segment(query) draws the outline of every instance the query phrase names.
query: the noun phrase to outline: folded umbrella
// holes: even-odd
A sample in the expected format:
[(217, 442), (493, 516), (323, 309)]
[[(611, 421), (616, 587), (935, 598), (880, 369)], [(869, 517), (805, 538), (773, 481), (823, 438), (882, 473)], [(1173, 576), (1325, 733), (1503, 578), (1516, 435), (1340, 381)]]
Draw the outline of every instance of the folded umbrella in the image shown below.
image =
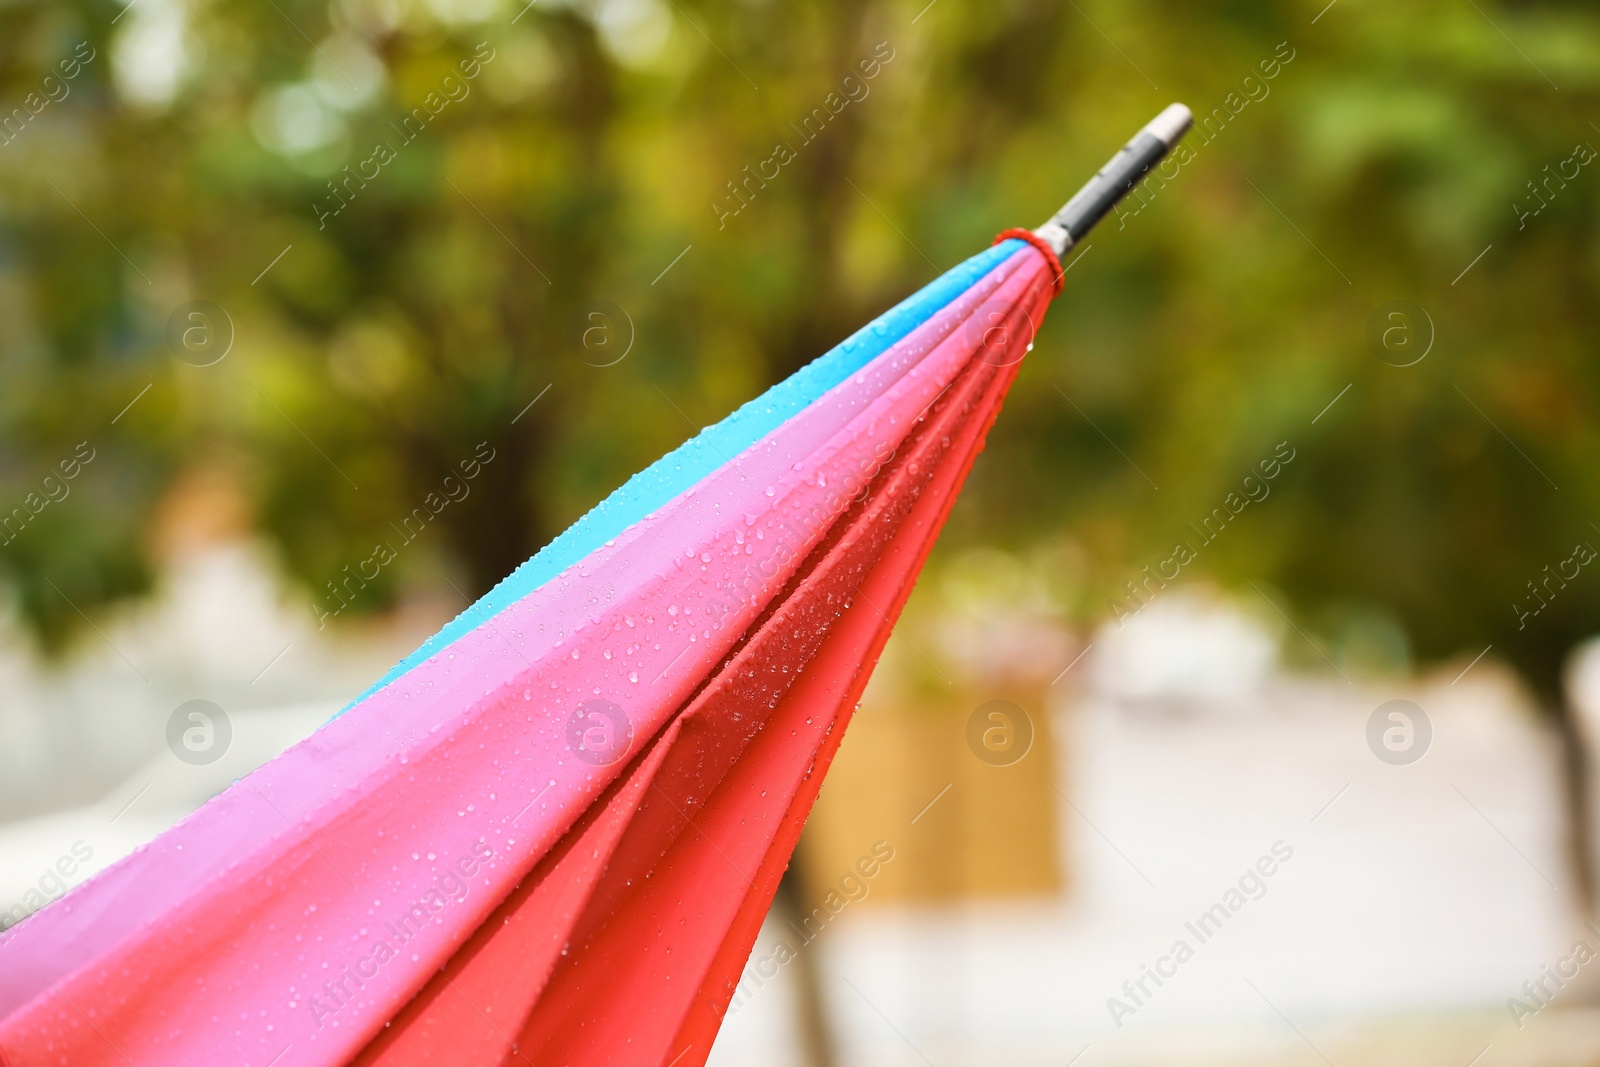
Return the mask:
[(153, 842), (0, 936), (0, 1066), (58, 1065), (625, 1064), (702, 1064), (821, 781), (876, 659), (1063, 277), (1059, 259), (1188, 129), (1188, 111), (1176, 104), (1150, 124), (1044, 227), (1001, 238), (792, 377), (643, 471), (455, 620), (325, 727), (222, 793)]

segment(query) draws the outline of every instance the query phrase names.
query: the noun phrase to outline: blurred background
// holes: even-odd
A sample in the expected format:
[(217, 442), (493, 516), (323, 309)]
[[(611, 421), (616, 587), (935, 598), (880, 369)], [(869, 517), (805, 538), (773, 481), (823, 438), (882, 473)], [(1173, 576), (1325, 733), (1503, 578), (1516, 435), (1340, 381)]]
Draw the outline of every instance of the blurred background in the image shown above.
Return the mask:
[[(1593, 768), (1600, 757), (1600, 576), (1597, 274), (1600, 270), (1600, 13), (1580, 2), (1314, 0), (1282, 4), (921, 0), (267, 0), (10, 0), (0, 4), (0, 926), (19, 921), (304, 735), (638, 468), (781, 379), (1011, 226), (1039, 224), (1161, 106), (1182, 99), (1200, 120), (1184, 147), (1069, 258), (1067, 280), (854, 721), (733, 1003), (713, 1063), (736, 1064), (1600, 1064)], [(226, 735), (203, 763), (168, 738), (193, 699), (223, 709)]]

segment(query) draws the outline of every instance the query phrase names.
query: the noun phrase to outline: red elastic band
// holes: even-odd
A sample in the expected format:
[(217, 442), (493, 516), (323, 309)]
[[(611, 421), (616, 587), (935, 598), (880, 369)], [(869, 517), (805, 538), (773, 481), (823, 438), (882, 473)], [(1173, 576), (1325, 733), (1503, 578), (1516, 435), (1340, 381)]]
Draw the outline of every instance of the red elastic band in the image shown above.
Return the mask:
[(994, 244), (1013, 238), (1023, 240), (1030, 244), (1044, 255), (1051, 268), (1055, 294), (1059, 295), (1064, 287), (1064, 274), (1059, 258), (1051, 246), (1035, 232), (1026, 229), (1015, 228), (1002, 231), (995, 239)]

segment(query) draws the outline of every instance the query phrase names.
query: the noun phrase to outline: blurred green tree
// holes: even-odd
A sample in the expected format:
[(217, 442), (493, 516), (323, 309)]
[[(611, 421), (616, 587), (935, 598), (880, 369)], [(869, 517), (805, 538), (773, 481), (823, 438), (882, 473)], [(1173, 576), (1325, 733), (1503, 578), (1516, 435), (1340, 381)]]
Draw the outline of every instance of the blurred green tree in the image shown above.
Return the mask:
[[(0, 11), (0, 517), (23, 509), (0, 560), (23, 615), (57, 646), (96, 608), (149, 584), (148, 517), (172, 480), (200, 465), (238, 476), (316, 612), (380, 610), (409, 583), (449, 581), (464, 598), (481, 592), (638, 467), (812, 357), (1008, 225), (1038, 223), (1139, 124), (1173, 98), (1202, 116), (1182, 163), (1088, 240), (951, 527), (951, 538), (1023, 543), (1069, 528), (1092, 563), (1073, 605), (1088, 621), (1205, 572), (1293, 612), (1336, 666), (1402, 633), (1412, 660), (1467, 659), (1488, 645), (1516, 666), (1572, 737), (1559, 682), (1564, 657), (1595, 626), (1600, 578), (1569, 563), (1578, 544), (1597, 544), (1596, 167), (1573, 163), (1580, 145), (1600, 145), (1600, 14), (1581, 3), (1288, 5), (830, 0), (808, 5), (642, 0), (277, 0), (18, 1)], [(1296, 457), (1221, 535), (1196, 544), (1199, 524), (1284, 441)], [(1403, 351), (1371, 343), (1368, 326), (1396, 299), (1415, 301)], [(215, 364), (170, 341), (174, 321), (232, 338)], [(1196, 550), (1176, 579), (1145, 582), (1181, 540)], [(465, 495), (432, 512), (464, 462), (485, 457)], [(382, 544), (398, 550), (372, 580), (346, 581)], [(60, 471), (82, 443), (94, 452), (60, 498)], [(790, 150), (776, 177), (748, 180), (780, 147)], [(223, 311), (196, 321), (183, 308), (198, 299)]]

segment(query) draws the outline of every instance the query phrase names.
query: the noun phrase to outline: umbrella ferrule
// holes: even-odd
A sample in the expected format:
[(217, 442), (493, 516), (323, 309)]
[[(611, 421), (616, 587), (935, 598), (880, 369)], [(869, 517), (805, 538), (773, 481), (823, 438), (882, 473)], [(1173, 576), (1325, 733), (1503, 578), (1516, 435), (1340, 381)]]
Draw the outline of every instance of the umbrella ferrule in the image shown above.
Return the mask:
[(1165, 157), (1192, 125), (1192, 112), (1182, 104), (1172, 104), (1152, 120), (1131, 140), (1045, 224), (1034, 232), (1056, 250), (1058, 256), (1063, 255), (1072, 247), (1124, 197), (1135, 187), (1149, 169)]

